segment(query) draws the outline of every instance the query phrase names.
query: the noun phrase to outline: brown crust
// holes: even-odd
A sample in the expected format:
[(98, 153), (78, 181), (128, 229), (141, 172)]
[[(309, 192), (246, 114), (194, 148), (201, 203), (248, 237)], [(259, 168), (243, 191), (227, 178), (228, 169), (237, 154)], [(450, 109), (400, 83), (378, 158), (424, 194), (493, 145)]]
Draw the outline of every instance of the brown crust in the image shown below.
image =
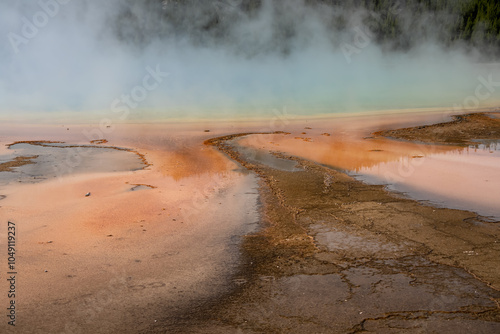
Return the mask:
[(452, 121), (435, 124), (404, 128), (393, 130), (386, 130), (375, 132), (374, 136), (381, 136), (411, 141), (415, 141), (427, 143), (450, 144), (468, 145), (474, 144), (474, 140), (493, 140), (500, 139), (500, 118), (493, 117), (499, 113), (482, 113), (484, 112), (461, 115), (454, 115)]
[(3, 163), (0, 164), (0, 172), (9, 172), (13, 171), (13, 168), (19, 167), (30, 164), (35, 164), (35, 162), (31, 160), (37, 159), (38, 155), (34, 155), (36, 156), (24, 156), (16, 157), (14, 160)]

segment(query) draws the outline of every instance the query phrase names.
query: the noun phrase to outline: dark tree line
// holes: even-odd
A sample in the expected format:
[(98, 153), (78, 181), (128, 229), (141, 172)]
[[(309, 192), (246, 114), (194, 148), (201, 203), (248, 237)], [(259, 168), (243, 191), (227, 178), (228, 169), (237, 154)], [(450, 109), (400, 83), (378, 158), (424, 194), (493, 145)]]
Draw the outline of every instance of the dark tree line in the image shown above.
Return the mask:
[[(408, 50), (422, 42), (432, 41), (449, 47), (458, 44), (464, 47), (477, 49), (494, 58), (500, 50), (500, 0), (304, 0), (305, 5), (320, 11), (324, 8), (330, 8), (330, 17), (324, 18), (324, 24), (333, 32), (348, 31), (350, 22), (355, 13), (363, 12), (363, 24), (369, 28), (378, 43), (387, 49)], [(166, 36), (182, 38), (187, 38), (196, 43), (213, 45), (218, 43), (227, 45), (238, 44), (238, 38), (232, 33), (241, 20), (257, 15), (264, 4), (265, 0), (146, 0), (142, 1), (131, 1), (120, 11), (115, 27), (116, 34), (122, 39), (137, 44), (143, 44)], [(296, 35), (296, 22), (302, 18), (287, 15), (293, 2), (285, 0), (276, 0), (272, 3), (277, 9), (274, 19), (276, 23), (273, 27), (277, 45), (286, 52), (287, 39), (292, 40)], [(248, 41), (247, 50), (267, 48), (261, 45), (252, 45)]]
[(466, 3), (461, 9), (461, 15), (460, 22), (457, 28), (457, 37), (467, 40), (472, 40), (476, 39), (481, 42), (484, 42), (499, 46), (500, 40), (500, 1), (496, 0), (491, 1), (483, 0), (474, 0)]
[(414, 32), (419, 34), (426, 31), (418, 26), (419, 19), (423, 19), (434, 30), (433, 35), (441, 42), (447, 45), (460, 41), (479, 48), (494, 51), (500, 50), (500, 1), (496, 0), (417, 0), (409, 1), (379, 0), (371, 1), (365, 0), (363, 5), (386, 19), (378, 21), (374, 28), (380, 41), (397, 40), (401, 35), (407, 43), (412, 40), (408, 36), (408, 31), (404, 37), (404, 27), (409, 26), (415, 28)]

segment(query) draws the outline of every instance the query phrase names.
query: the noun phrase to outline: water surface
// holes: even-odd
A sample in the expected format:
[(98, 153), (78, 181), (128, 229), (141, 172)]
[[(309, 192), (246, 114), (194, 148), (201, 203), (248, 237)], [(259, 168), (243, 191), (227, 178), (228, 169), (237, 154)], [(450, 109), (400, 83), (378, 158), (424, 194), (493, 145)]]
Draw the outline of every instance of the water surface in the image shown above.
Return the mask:
[(488, 141), (463, 148), (459, 148), (445, 152), (430, 152), (423, 155), (413, 156), (403, 155), (396, 161), (386, 161), (370, 167), (362, 167), (357, 170), (349, 171), (359, 179), (371, 184), (386, 184), (389, 190), (403, 193), (411, 198), (428, 201), (435, 206), (469, 210), (484, 216), (489, 216), (495, 219), (500, 220), (500, 141)]
[(29, 183), (38, 182), (68, 175), (86, 173), (96, 173), (126, 171), (138, 170), (144, 168), (144, 163), (139, 156), (133, 152), (111, 147), (102, 147), (87, 145), (75, 147), (69, 144), (63, 143), (48, 143), (43, 146), (26, 143), (19, 143), (10, 147), (11, 153), (0, 156), (0, 162), (5, 162), (13, 160), (16, 157), (22, 156), (37, 157), (31, 160), (34, 164), (29, 164), (13, 168), (13, 171), (0, 173), (0, 184), (5, 185), (12, 182)]

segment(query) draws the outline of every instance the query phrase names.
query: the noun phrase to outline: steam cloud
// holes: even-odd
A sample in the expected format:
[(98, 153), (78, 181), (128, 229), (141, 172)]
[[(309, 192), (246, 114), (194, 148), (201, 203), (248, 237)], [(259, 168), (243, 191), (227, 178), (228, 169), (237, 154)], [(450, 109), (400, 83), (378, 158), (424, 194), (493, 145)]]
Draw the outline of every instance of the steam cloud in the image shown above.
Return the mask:
[[(0, 35), (3, 39), (0, 54), (0, 118), (8, 119), (15, 113), (27, 113), (49, 117), (61, 112), (82, 118), (113, 112), (123, 120), (189, 117), (194, 118), (264, 116), (272, 114), (272, 110), (286, 108), (296, 114), (320, 114), (406, 108), (469, 106), (492, 105), (500, 100), (500, 68), (493, 64), (480, 64), (478, 53), (467, 51), (459, 45), (444, 47), (429, 32), (440, 33), (440, 26), (430, 26), (423, 15), (420, 26), (425, 28), (425, 37), (417, 30), (412, 38), (412, 47), (405, 50), (393, 50), (385, 44), (378, 44), (366, 24), (367, 10), (346, 6), (342, 8), (299, 0), (281, 1), (264, 0), (257, 6), (242, 0), (196, 1), (62, 0), (18, 1), (0, 0)], [(472, 99), (480, 84), (480, 77), (491, 82), (490, 86), (481, 88), (481, 98)], [(394, 15), (407, 15), (403, 8), (396, 6)]]

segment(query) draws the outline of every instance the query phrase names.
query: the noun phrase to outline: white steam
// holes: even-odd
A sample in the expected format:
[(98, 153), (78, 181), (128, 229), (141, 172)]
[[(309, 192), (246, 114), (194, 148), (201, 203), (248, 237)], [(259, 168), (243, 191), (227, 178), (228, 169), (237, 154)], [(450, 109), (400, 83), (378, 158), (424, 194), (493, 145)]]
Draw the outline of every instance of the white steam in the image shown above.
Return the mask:
[[(7, 119), (15, 112), (38, 114), (48, 117), (62, 111), (77, 116), (93, 114), (114, 113), (123, 120), (184, 117), (233, 117), (270, 114), (273, 109), (287, 108), (297, 114), (312, 114), (410, 108), (467, 106), (492, 105), (500, 100), (500, 84), (481, 89), (481, 98), (474, 98), (480, 82), (478, 78), (492, 76), (493, 83), (500, 82), (500, 72), (497, 67), (479, 66), (474, 58), (456, 49), (446, 51), (428, 37), (409, 52), (388, 52), (378, 46), (362, 23), (364, 11), (352, 11), (342, 32), (331, 29), (341, 9), (307, 6), (300, 0), (281, 2), (267, 0), (250, 15), (241, 11), (234, 1), (206, 1), (182, 14), (188, 24), (176, 26), (157, 20), (159, 11), (177, 10), (175, 6), (166, 2), (63, 0), (18, 1), (0, 0), (0, 35), (2, 39), (0, 55), (0, 118)], [(210, 23), (209, 14), (215, 11), (221, 19), (220, 25), (228, 27), (223, 36), (202, 35), (187, 31)], [(159, 70), (162, 75), (156, 82), (149, 72)]]

